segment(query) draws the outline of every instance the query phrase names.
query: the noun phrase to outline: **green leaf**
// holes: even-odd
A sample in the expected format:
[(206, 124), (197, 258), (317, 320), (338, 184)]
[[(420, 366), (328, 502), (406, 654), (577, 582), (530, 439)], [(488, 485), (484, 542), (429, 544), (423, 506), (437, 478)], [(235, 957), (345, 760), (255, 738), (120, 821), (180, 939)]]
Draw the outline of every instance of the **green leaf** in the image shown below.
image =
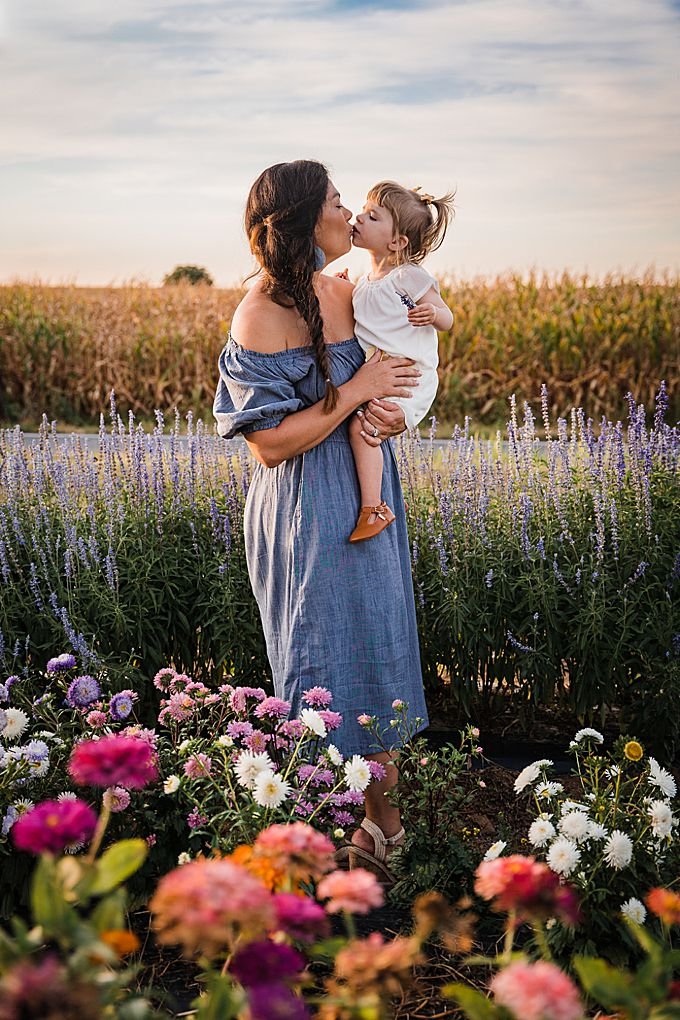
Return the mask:
[(48, 935), (69, 935), (76, 929), (78, 922), (76, 913), (65, 900), (58, 880), (54, 861), (46, 857), (41, 857), (33, 874), (30, 897), (34, 922), (42, 927)]
[(147, 856), (148, 848), (144, 840), (140, 839), (121, 840), (108, 848), (96, 863), (96, 874), (89, 891), (93, 895), (100, 895), (110, 891), (123, 882), (139, 869)]
[(443, 986), (442, 995), (446, 998), (453, 999), (464, 1011), (469, 1020), (497, 1020), (500, 1014), (498, 1010), (484, 994), (461, 983), (454, 983)]
[(613, 967), (605, 961), (599, 958), (575, 957), (573, 963), (576, 971), (586, 991), (601, 1004), (608, 1008), (625, 1007), (637, 1008), (640, 1004), (638, 995), (634, 989), (631, 975)]
[(124, 889), (117, 889), (112, 894), (101, 899), (92, 912), (90, 918), (93, 927), (98, 934), (108, 930), (120, 930), (125, 928), (125, 916), (126, 894)]
[(244, 1005), (244, 993), (236, 990), (229, 976), (218, 974), (209, 974), (207, 978), (207, 992), (196, 999), (192, 1004), (196, 1009), (196, 1020), (234, 1020), (239, 1014)]

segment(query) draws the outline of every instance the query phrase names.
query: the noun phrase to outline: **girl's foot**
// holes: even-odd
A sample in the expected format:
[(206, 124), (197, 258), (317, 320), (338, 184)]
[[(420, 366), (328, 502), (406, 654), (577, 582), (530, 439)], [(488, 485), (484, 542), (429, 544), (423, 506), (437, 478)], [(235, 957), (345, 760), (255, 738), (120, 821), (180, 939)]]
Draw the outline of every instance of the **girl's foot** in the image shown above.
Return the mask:
[(362, 507), (354, 530), (349, 538), (349, 542), (357, 542), (369, 539), (380, 533), (395, 520), (395, 515), (384, 501), (374, 506), (366, 506)]

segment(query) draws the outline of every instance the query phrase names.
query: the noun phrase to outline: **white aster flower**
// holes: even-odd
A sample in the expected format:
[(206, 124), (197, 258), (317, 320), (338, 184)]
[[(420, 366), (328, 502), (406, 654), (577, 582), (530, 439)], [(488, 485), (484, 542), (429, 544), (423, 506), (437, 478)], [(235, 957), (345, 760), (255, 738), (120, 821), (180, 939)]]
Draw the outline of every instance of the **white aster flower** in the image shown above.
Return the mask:
[(538, 818), (530, 825), (528, 832), (528, 838), (532, 845), (536, 847), (542, 847), (556, 836), (556, 832), (555, 827), (548, 819)]
[(575, 868), (578, 864), (581, 858), (581, 852), (575, 842), (565, 836), (559, 836), (551, 845), (547, 854), (547, 862), (550, 868), (559, 875), (565, 877), (569, 875)]
[(548, 799), (555, 796), (564, 790), (562, 783), (547, 781), (538, 784), (535, 788), (534, 793), (540, 799)]
[(540, 759), (533, 762), (533, 766), (534, 765), (540, 768), (549, 767), (553, 766), (554, 762), (549, 759)]
[(662, 838), (668, 836), (673, 828), (674, 820), (670, 807), (666, 801), (656, 800), (649, 803), (648, 812), (651, 820), (652, 830), (654, 834), (657, 838)]
[(189, 863), (192, 859), (190, 854), (186, 852), (181, 852), (178, 857), (177, 862), (179, 866)]
[[(649, 757), (649, 770), (648, 783), (659, 788), (666, 798), (672, 798), (676, 796), (677, 790), (675, 779), (668, 771), (661, 767), (653, 757)], [(12, 711), (8, 709), (7, 714)], [(7, 735), (7, 730), (4, 734)]]
[(21, 816), (31, 810), (35, 806), (33, 801), (29, 799), (22, 799), (17, 801), (12, 805), (17, 812), (19, 816)]
[(230, 748), (234, 746), (234, 741), (232, 737), (227, 734), (223, 734), (217, 739), (216, 743), (220, 746)]
[(345, 783), (350, 790), (359, 791), (365, 791), (371, 780), (371, 776), (369, 766), (365, 759), (356, 754), (344, 764)]
[(77, 800), (78, 798), (76, 793), (68, 791), (64, 791), (57, 796), (57, 800), (61, 802), (66, 801)]
[(620, 766), (616, 765), (612, 765), (611, 767), (605, 770), (603, 774), (606, 778), (614, 780), (620, 774), (621, 770)]
[(240, 754), (235, 765), (235, 771), (239, 784), (247, 789), (252, 790), (254, 787), (256, 779), (260, 772), (268, 770), (273, 771), (273, 763), (267, 752), (260, 752), (256, 753), (246, 750)]
[(559, 830), (561, 834), (578, 843), (586, 839), (590, 834), (590, 821), (586, 813), (579, 811), (572, 811), (562, 816), (559, 823)]
[(271, 770), (263, 770), (256, 777), (252, 796), (259, 805), (268, 808), (276, 808), (290, 795), (291, 790), (290, 784)]
[(486, 852), (483, 859), (485, 861), (490, 861), (499, 857), (507, 846), (506, 841), (499, 840), (491, 845)]
[(645, 920), (647, 912), (643, 903), (635, 897), (631, 897), (625, 902), (621, 904), (620, 910), (623, 915), (630, 920), (639, 925), (643, 924)]
[(514, 783), (514, 789), (516, 794), (520, 794), (529, 786), (534, 784), (541, 776), (540, 766), (536, 763), (532, 763), (524, 768), (517, 776)]
[(189, 748), (191, 743), (190, 739), (184, 739), (178, 746), (179, 753), (185, 753)]
[(608, 838), (604, 848), (604, 856), (607, 863), (617, 871), (628, 865), (632, 858), (633, 844), (629, 836), (619, 830), (614, 830)]
[(49, 771), (50, 765), (49, 759), (42, 759), (44, 760), (30, 761), (28, 762), (30, 771), (28, 778), (30, 780), (44, 776)]
[(592, 740), (600, 744), (604, 742), (604, 736), (598, 731), (590, 727), (586, 727), (578, 730), (574, 737), (574, 743), (579, 746), (581, 742), (586, 739)]
[(165, 794), (173, 794), (179, 789), (180, 783), (180, 778), (176, 775), (172, 774), (165, 779), (163, 785), (163, 790)]
[(561, 814), (566, 814), (572, 811), (579, 811), (588, 812), (588, 806), (572, 800), (568, 799), (562, 802), (561, 809)]
[(598, 840), (608, 838), (609, 833), (605, 826), (598, 822), (589, 819), (588, 826), (588, 836), (589, 838)]
[(339, 839), (343, 839), (345, 835), (345, 831), (343, 828), (339, 827), (333, 830), (333, 834), (334, 838)]
[(343, 764), (344, 759), (341, 753), (334, 744), (329, 744), (326, 750), (328, 757), (332, 764), (337, 767)]
[(325, 737), (327, 734), (326, 724), (318, 711), (310, 708), (305, 708), (300, 712), (299, 720), (304, 726), (315, 734), (320, 737)]
[(11, 740), (20, 736), (29, 724), (29, 717), (22, 710), (15, 708), (7, 708), (5, 711), (6, 721), (2, 734), (3, 738)]

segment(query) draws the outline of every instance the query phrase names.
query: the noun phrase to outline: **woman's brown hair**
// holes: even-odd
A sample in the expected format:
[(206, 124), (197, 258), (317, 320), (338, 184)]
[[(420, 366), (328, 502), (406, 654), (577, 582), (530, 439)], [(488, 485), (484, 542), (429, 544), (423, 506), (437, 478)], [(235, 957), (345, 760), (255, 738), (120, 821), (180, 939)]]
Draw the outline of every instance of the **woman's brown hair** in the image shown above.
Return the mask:
[(273, 165), (262, 172), (251, 188), (246, 205), (245, 226), (251, 249), (263, 270), (264, 288), (274, 302), (284, 307), (295, 307), (306, 323), (318, 366), (325, 381), (324, 412), (329, 413), (336, 405), (339, 394), (330, 379), (330, 357), (324, 338), (324, 328), (318, 299), (313, 286), (313, 275), (316, 270), (314, 232), (326, 200), (329, 182), (328, 170), (320, 163), (308, 159)]

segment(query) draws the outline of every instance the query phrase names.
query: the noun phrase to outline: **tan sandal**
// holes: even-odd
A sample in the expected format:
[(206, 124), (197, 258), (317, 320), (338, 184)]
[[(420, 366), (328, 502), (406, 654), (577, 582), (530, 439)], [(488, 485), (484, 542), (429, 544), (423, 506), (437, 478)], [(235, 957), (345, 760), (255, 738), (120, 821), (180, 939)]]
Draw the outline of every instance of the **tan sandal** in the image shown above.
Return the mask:
[(349, 538), (349, 542), (357, 542), (369, 539), (378, 534), (390, 525), (395, 519), (395, 515), (384, 501), (375, 506), (366, 506), (362, 507), (354, 530)]
[(334, 855), (336, 864), (342, 867), (346, 863), (350, 871), (359, 866), (371, 871), (379, 877), (383, 885), (392, 885), (397, 881), (387, 865), (388, 856), (399, 847), (405, 836), (405, 831), (403, 827), (393, 836), (386, 837), (381, 829), (369, 819), (364, 818), (360, 827), (370, 835), (374, 842), (374, 854), (367, 851), (353, 843), (347, 844), (339, 848)]

